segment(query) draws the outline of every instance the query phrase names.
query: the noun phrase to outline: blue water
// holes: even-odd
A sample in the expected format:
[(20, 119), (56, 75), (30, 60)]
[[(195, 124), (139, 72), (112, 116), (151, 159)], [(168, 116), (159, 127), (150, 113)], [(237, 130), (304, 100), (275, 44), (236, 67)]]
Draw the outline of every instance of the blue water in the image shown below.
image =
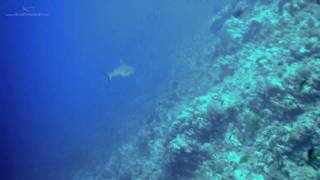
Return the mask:
[[(1, 159), (2, 179), (66, 179), (83, 168), (93, 168), (97, 164), (106, 160), (125, 139), (134, 135), (135, 130), (139, 129), (144, 117), (152, 108), (158, 97), (163, 94), (170, 81), (170, 73), (174, 64), (172, 55), (179, 50), (181, 43), (196, 33), (200, 25), (207, 22), (209, 16), (223, 5), (205, 1), (137, 0), (97, 0), (82, 2), (72, 0), (56, 2), (49, 0), (40, 1), (22, 0), (12, 0), (0, 9), (1, 44), (0, 57), (1, 139)], [(106, 81), (103, 74), (110, 71), (119, 64), (120, 59), (136, 68), (136, 73), (130, 77), (117, 79), (110, 82)], [(21, 12), (23, 7), (33, 7), (32, 12), (43, 12), (49, 15), (44, 17), (6, 17), (8, 13)]]

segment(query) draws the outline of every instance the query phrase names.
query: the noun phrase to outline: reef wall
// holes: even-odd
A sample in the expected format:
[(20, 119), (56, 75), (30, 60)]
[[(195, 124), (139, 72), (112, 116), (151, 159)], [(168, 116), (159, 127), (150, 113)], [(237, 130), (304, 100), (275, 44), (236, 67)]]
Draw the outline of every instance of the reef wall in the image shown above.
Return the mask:
[(224, 179), (295, 179), (299, 180), (320, 179), (320, 42), (320, 5), (318, 0), (264, 0), (254, 1), (241, 1), (233, 7), (225, 9), (214, 17), (208, 27), (215, 36), (210, 42), (206, 41), (206, 50), (199, 53), (195, 53), (184, 59), (183, 63), (188, 70), (188, 78), (172, 79), (172, 85), (164, 96), (159, 100), (158, 105), (145, 121), (145, 125), (136, 137), (132, 138), (132, 142), (126, 144), (104, 165), (100, 167), (94, 172), (88, 172), (78, 175), (75, 179), (153, 180), (184, 180), (188, 179), (201, 180)]

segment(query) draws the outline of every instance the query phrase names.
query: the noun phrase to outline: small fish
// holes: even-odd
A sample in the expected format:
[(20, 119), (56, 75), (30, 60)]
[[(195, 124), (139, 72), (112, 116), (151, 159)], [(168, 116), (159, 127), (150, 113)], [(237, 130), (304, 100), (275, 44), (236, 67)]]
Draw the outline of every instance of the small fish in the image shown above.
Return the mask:
[(118, 66), (110, 72), (111, 73), (106, 74), (106, 78), (110, 81), (115, 77), (126, 77), (130, 76), (135, 73), (135, 68), (131, 66), (124, 63), (123, 62), (121, 58), (120, 61), (120, 65)]

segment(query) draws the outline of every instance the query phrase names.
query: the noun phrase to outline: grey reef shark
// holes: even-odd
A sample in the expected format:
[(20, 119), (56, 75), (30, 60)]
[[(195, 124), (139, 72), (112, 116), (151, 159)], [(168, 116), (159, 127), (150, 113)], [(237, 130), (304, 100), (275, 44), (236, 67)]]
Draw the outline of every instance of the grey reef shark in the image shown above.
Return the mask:
[(110, 81), (114, 78), (119, 77), (128, 77), (134, 74), (135, 73), (135, 69), (134, 67), (124, 63), (122, 59), (120, 59), (120, 64), (116, 67), (110, 72), (109, 73), (105, 73), (105, 76), (108, 81)]

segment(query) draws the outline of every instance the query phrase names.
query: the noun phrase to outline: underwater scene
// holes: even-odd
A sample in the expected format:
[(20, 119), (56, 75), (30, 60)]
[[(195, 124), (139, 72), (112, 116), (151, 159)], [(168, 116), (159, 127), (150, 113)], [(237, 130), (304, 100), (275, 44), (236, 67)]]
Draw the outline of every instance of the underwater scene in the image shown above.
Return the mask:
[(0, 54), (0, 180), (320, 180), (320, 0), (153, 0), (104, 0), (55, 2), (51, 0), (1, 0), (0, 5), (1, 48)]

